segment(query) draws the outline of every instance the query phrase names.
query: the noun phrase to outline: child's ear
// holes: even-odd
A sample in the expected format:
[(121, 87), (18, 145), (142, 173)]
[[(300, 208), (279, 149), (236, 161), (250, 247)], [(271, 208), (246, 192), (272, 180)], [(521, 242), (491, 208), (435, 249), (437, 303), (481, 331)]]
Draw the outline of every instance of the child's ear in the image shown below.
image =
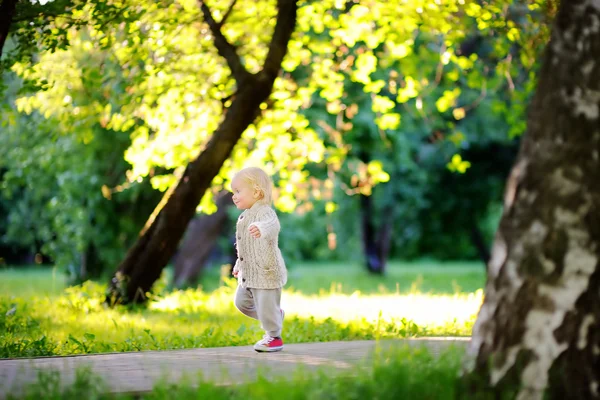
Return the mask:
[(253, 197), (256, 199), (262, 199), (264, 196), (264, 194), (262, 190), (256, 189), (254, 191)]

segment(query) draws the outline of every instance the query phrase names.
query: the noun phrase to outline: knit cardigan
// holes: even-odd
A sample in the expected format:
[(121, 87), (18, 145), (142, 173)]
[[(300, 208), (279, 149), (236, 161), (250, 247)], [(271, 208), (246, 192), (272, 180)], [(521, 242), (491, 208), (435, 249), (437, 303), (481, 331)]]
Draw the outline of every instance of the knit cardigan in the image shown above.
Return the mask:
[[(236, 226), (236, 237), (237, 259), (233, 270), (238, 273), (239, 284), (243, 287), (261, 289), (276, 289), (281, 288), (287, 283), (287, 270), (278, 245), (278, 236), (280, 229), (279, 221), (275, 212), (269, 205), (257, 201), (251, 208), (246, 210), (239, 216)], [(253, 225), (257, 227), (261, 234), (260, 238), (256, 238), (250, 234), (249, 229)]]

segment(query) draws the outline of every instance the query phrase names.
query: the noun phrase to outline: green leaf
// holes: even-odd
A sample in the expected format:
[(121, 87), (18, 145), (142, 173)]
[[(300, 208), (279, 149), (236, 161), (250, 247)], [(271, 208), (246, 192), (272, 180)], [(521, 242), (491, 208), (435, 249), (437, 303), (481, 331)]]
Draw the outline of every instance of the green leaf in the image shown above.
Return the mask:
[(397, 113), (387, 113), (375, 119), (375, 122), (381, 130), (394, 130), (398, 128), (400, 124), (401, 115)]
[(390, 178), (389, 174), (383, 170), (383, 163), (379, 160), (375, 160), (370, 162), (367, 166), (367, 171), (375, 183), (389, 182)]
[(395, 103), (391, 100), (388, 98), (384, 96), (375, 96), (374, 95), (372, 108), (373, 112), (380, 113), (386, 113), (391, 110), (395, 107)]
[(372, 73), (376, 70), (377, 66), (377, 59), (372, 52), (364, 52), (357, 57), (356, 64), (356, 68), (353, 72), (352, 77), (353, 80), (364, 84), (368, 84), (371, 82), (370, 75)]
[(80, 346), (82, 346), (82, 343), (71, 334), (69, 334), (68, 339), (70, 341)]
[(447, 165), (447, 166), (450, 171), (457, 172), (462, 174), (465, 173), (467, 169), (471, 166), (471, 163), (467, 161), (462, 160), (462, 158), (460, 154), (455, 154)]
[(325, 204), (325, 210), (327, 214), (333, 214), (338, 207), (339, 206), (335, 203), (330, 201)]
[(241, 325), (236, 332), (238, 336), (243, 336), (246, 330), (246, 326), (245, 324), (241, 324)]
[(436, 107), (438, 111), (442, 113), (447, 111), (451, 107), (455, 105), (457, 99), (461, 92), (461, 88), (456, 88), (452, 90), (448, 90), (444, 91), (443, 95), (436, 102)]

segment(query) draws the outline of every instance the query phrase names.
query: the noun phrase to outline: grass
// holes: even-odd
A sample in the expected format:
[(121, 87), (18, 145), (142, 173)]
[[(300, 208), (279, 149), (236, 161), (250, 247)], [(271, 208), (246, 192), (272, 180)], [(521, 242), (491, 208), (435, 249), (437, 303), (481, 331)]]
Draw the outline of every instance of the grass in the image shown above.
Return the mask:
[[(410, 293), (419, 292), (437, 294), (472, 293), (483, 287), (485, 280), (484, 265), (479, 262), (441, 262), (433, 260), (423, 260), (415, 262), (404, 262), (394, 261), (390, 262), (384, 276), (371, 275), (360, 264), (308, 262), (292, 264), (289, 270), (288, 288), (308, 295), (332, 292), (351, 294), (357, 291), (367, 294), (380, 293)], [(59, 295), (66, 286), (66, 276), (55, 268), (32, 267), (28, 268), (8, 268), (0, 268), (0, 293), (7, 294), (18, 297)], [(206, 272), (199, 286), (205, 291), (210, 292), (219, 288), (220, 284), (219, 268), (212, 268)], [(171, 269), (166, 269), (166, 277), (169, 281), (172, 274)]]
[[(102, 305), (105, 285), (89, 282), (81, 286), (61, 290), (65, 279), (55, 271), (37, 269), (22, 272), (13, 270), (0, 270), (0, 358), (4, 358), (207, 347), (249, 345), (263, 336), (258, 323), (240, 314), (233, 306), (234, 279), (227, 280), (225, 285), (218, 286), (219, 278), (208, 274), (204, 279), (206, 289), (163, 290), (144, 308), (107, 308)], [(396, 263), (391, 265), (388, 278), (370, 277), (357, 266), (320, 264), (297, 266), (290, 271), (290, 287), (283, 293), (282, 304), (286, 311), (284, 334), (286, 343), (450, 335), (469, 336), (482, 299), (483, 269), (475, 265), (436, 265), (425, 263), (414, 265)], [(470, 292), (461, 291), (458, 287), (474, 290)]]
[[(458, 349), (450, 349), (444, 352), (436, 359), (424, 348), (401, 348), (382, 352), (369, 364), (362, 365), (351, 373), (334, 373), (326, 368), (314, 373), (300, 369), (293, 375), (286, 378), (268, 379), (268, 372), (259, 371), (259, 378), (253, 382), (232, 386), (218, 386), (200, 378), (174, 384), (164, 381), (157, 384), (152, 391), (135, 398), (158, 400), (165, 399), (197, 399), (202, 398), (217, 399), (281, 399), (284, 392), (286, 399), (421, 399), (455, 399), (459, 397), (460, 383), (459, 373), (464, 353)], [(55, 372), (42, 372), (37, 383), (26, 388), (25, 399), (132, 399), (127, 395), (112, 395), (105, 392), (106, 383), (101, 381), (88, 370), (79, 370), (74, 383), (65, 388), (60, 386), (60, 376)]]
[[(317, 294), (334, 291), (338, 293), (351, 294), (357, 291), (367, 294), (380, 293), (412, 293), (417, 292), (439, 294), (453, 294), (459, 292), (472, 293), (483, 287), (485, 282), (485, 266), (480, 262), (443, 262), (432, 260), (423, 260), (414, 262), (406, 262), (394, 261), (390, 262), (384, 276), (370, 275), (362, 265), (354, 263), (338, 263), (328, 262), (304, 263), (292, 264), (289, 270), (288, 288), (307, 294)], [(210, 291), (218, 287), (218, 269), (213, 269), (208, 271), (201, 284), (204, 289)]]
[(0, 295), (20, 297), (45, 296), (54, 296), (58, 295), (65, 289), (67, 280), (66, 275), (56, 268), (31, 267), (29, 268), (0, 268)]

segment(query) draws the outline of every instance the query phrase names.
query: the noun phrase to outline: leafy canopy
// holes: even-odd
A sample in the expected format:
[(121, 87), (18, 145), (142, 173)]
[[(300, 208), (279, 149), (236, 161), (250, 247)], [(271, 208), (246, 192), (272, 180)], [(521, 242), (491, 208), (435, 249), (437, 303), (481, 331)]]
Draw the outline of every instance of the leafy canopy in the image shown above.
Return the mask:
[[(276, 82), (270, 102), (263, 105), (262, 117), (248, 129), (214, 182), (214, 191), (220, 190), (234, 171), (245, 164), (261, 164), (278, 179), (278, 208), (289, 212), (309, 196), (307, 163), (321, 163), (338, 172), (352, 147), (389, 146), (389, 140), (402, 144), (401, 136), (414, 126), (422, 131), (452, 130), (451, 140), (459, 145), (466, 134), (455, 128), (457, 121), (464, 119), (486, 92), (503, 89), (511, 76), (520, 75), (535, 63), (535, 51), (521, 51), (519, 65), (512, 58), (514, 43), (524, 44), (530, 36), (529, 10), (508, 0), (491, 4), (466, 0), (401, 2), (325, 0), (300, 2), (297, 30), (284, 63), (285, 72)], [(35, 110), (58, 121), (57, 130), (87, 143), (93, 139), (95, 125), (128, 136), (132, 139), (124, 158), (131, 165), (126, 178), (129, 183), (149, 179), (154, 187), (163, 191), (173, 183), (188, 161), (198, 155), (216, 127), (236, 90), (225, 61), (219, 57), (195, 0), (181, 0), (173, 2), (122, 1), (65, 2), (58, 0), (45, 5), (35, 4), (38, 16), (33, 25), (19, 24), (13, 34), (25, 54), (25, 43), (36, 42), (43, 47), (34, 59), (20, 57), (11, 69), (36, 89), (16, 101), (19, 112), (31, 113)], [(264, 59), (274, 23), (275, 0), (262, 0), (250, 3), (236, 3), (223, 29), (225, 36), (236, 45), (246, 67), (254, 72)], [(357, 166), (359, 190), (369, 194), (373, 186), (390, 178), (382, 161), (372, 160)], [(460, 47), (473, 36), (507, 37), (490, 43), (496, 66), (492, 67), (476, 53), (466, 54)], [(528, 87), (508, 99), (500, 99), (493, 104), (496, 115), (522, 118)], [(226, 13), (229, 3), (211, 2), (210, 7), (218, 20)], [(201, 201), (200, 209), (209, 212), (214, 209), (210, 192)], [(514, 123), (512, 135), (522, 132), (522, 124)], [(463, 172), (468, 164), (459, 163), (455, 170)], [(330, 116), (319, 114), (324, 108)]]

